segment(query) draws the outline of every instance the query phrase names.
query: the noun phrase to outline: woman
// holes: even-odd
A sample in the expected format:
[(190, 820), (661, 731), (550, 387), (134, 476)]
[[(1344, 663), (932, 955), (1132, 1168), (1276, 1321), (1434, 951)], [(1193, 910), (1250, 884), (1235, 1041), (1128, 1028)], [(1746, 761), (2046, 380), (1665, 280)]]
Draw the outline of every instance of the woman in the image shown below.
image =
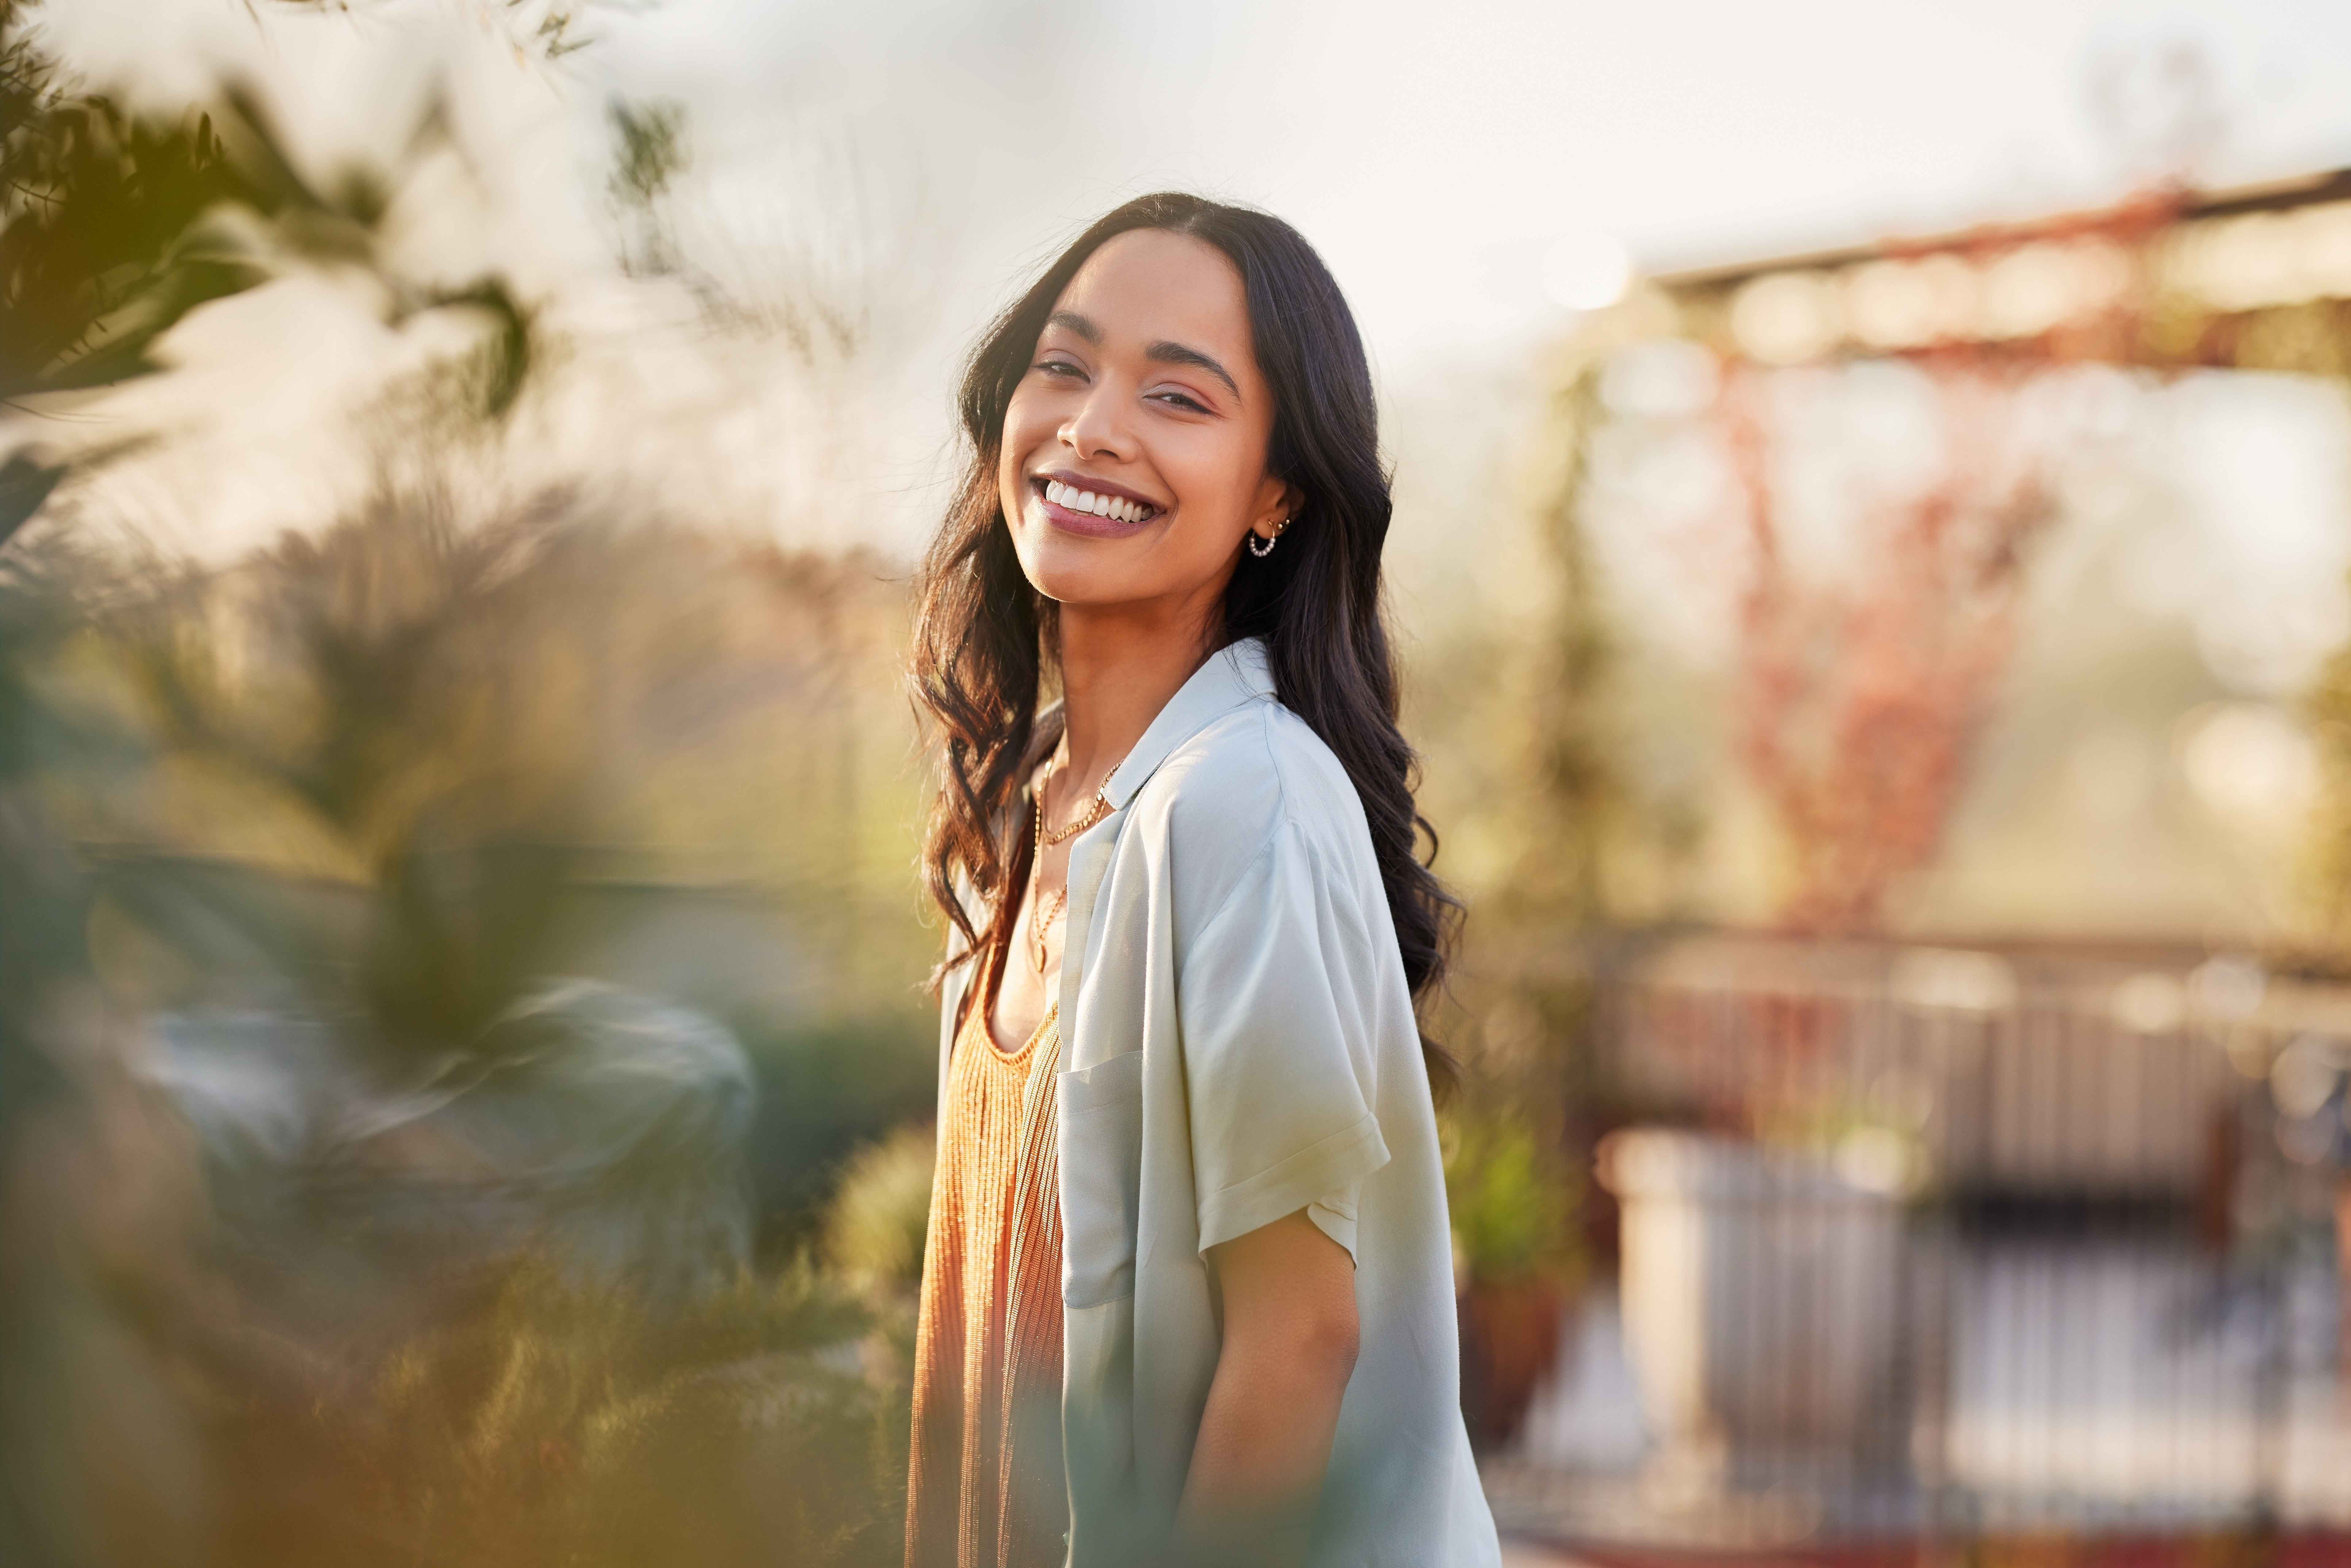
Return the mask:
[(1438, 982), (1449, 898), (1414, 855), (1416, 819), (1381, 602), (1379, 555), (1391, 513), (1367, 363), (1347, 305), (1312, 248), (1276, 218), (1185, 195), (1141, 197), (1098, 220), (995, 325), (971, 361), (959, 402), (973, 462), (922, 570), (913, 677), (944, 752), (925, 869), (952, 927), (943, 982), (940, 1135), (919, 1331), (906, 1561), (914, 1565), (1260, 1562), (1431, 1566), (1499, 1560), (1460, 1418), (1449, 1238), (1430, 1084), (1448, 1064), (1417, 1032), (1414, 1002)]

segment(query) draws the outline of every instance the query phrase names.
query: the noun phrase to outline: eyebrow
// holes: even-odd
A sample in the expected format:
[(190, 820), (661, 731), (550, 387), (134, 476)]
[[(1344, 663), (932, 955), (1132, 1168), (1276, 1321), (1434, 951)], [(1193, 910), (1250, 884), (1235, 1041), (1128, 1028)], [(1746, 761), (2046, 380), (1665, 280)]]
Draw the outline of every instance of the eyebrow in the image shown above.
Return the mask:
[[(1149, 344), (1144, 356), (1154, 362), (1188, 366), (1207, 371), (1223, 383), (1238, 401), (1242, 395), (1236, 380), (1218, 361), (1202, 351), (1171, 340), (1162, 340)], [(1099, 346), (1102, 338), (1102, 329), (1089, 318), (1073, 311), (1057, 310), (1049, 317), (1049, 325), (1062, 327), (1092, 345)]]

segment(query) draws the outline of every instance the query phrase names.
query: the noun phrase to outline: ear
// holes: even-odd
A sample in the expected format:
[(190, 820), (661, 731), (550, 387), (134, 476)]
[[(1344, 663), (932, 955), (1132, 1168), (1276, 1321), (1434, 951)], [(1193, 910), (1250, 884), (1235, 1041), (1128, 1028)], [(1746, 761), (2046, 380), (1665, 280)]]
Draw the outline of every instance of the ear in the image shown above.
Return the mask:
[(1297, 485), (1269, 474), (1261, 483), (1258, 503), (1250, 521), (1250, 531), (1263, 539), (1276, 538), (1305, 506), (1306, 493)]

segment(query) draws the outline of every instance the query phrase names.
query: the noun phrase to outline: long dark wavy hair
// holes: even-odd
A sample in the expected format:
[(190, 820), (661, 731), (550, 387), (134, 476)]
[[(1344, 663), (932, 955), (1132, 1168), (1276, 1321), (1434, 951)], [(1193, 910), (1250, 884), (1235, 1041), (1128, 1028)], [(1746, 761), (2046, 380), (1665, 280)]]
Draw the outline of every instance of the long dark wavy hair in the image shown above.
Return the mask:
[[(1397, 727), (1399, 685), (1384, 615), (1380, 557), (1393, 511), (1369, 368), (1355, 322), (1332, 275), (1304, 237), (1278, 217), (1188, 194), (1157, 193), (1130, 201), (1094, 222), (987, 331), (966, 368), (958, 402), (970, 461), (920, 570), (911, 678), (915, 700), (933, 722), (941, 775), (922, 853), (926, 884), (954, 929), (936, 979), (998, 939), (1016, 911), (1027, 851), (1019, 796), (1029, 776), (1060, 737), (1058, 716), (1039, 715), (1040, 692), (1055, 654), (1056, 607), (1027, 581), (999, 503), (998, 468), (1006, 413), (1050, 311), (1083, 263), (1112, 236), (1144, 228), (1186, 235), (1216, 247), (1234, 264), (1244, 284), (1258, 364), (1275, 399), (1268, 467), (1306, 497), (1276, 552), (1261, 559), (1243, 552), (1224, 599), (1217, 646), (1252, 636), (1264, 639), (1278, 697), (1329, 746), (1349, 775), (1364, 809), (1409, 983), (1417, 1002), (1440, 985), (1458, 904), (1416, 853), (1418, 833), (1436, 834), (1416, 810), (1416, 758)], [(1442, 1088), (1454, 1078), (1451, 1058), (1423, 1035), (1433, 1080)], [(956, 895), (958, 873), (978, 899), (978, 915)]]

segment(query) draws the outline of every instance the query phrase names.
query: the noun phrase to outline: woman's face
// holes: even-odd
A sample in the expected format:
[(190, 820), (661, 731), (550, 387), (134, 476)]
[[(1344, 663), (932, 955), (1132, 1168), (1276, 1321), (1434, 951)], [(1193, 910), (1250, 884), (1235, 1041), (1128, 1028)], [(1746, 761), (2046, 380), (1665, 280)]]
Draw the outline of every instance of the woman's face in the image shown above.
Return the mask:
[(1002, 505), (1023, 570), (1035, 589), (1065, 606), (1205, 611), (1220, 598), (1250, 530), (1270, 538), (1303, 497), (1265, 469), (1273, 415), (1271, 393), (1256, 364), (1243, 282), (1230, 260), (1212, 246), (1191, 237), (1147, 228), (1115, 235), (1088, 257), (1058, 301), (1007, 409), (999, 477)]

